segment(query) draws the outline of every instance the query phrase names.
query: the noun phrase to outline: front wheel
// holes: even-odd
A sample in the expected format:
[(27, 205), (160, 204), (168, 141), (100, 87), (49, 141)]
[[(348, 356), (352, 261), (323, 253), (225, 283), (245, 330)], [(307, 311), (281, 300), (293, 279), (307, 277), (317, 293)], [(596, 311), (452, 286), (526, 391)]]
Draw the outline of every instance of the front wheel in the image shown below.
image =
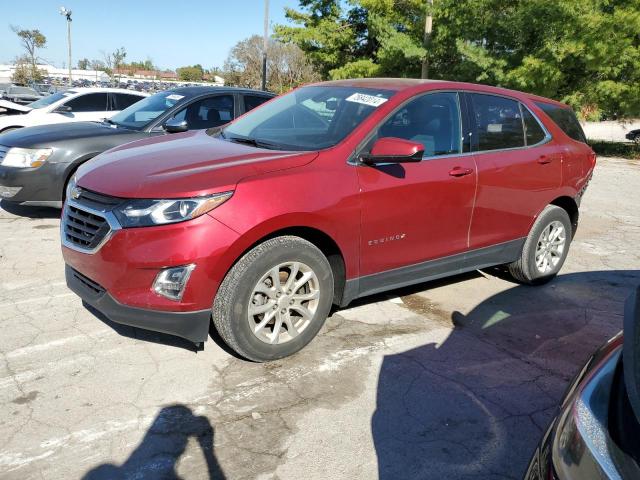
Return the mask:
[(548, 205), (541, 213), (535, 222), (525, 242), (520, 258), (516, 261), (508, 265), (509, 272), (518, 281), (529, 284), (541, 284), (547, 282), (557, 275), (567, 256), (572, 236), (572, 228), (570, 218), (565, 210), (555, 205)]
[(332, 271), (327, 259), (315, 245), (301, 238), (293, 236), (282, 236), (265, 241), (248, 252), (233, 266), (224, 279), (214, 300), (212, 316), (215, 327), (225, 343), (240, 355), (251, 360), (261, 362), (273, 360), (294, 354), (310, 342), (322, 327), (332, 306), (334, 284)]

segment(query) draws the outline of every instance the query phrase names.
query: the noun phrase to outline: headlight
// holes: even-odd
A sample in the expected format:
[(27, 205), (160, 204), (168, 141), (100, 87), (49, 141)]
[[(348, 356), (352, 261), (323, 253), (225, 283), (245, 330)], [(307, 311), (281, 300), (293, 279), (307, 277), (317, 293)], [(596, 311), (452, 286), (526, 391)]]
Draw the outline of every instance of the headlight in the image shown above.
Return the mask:
[(2, 161), (1, 165), (5, 166), (21, 168), (33, 168), (41, 166), (50, 156), (54, 151), (51, 149), (36, 149), (14, 148), (10, 148)]
[(196, 218), (214, 209), (230, 198), (233, 192), (226, 192), (208, 196), (185, 199), (151, 200), (144, 199), (128, 201), (115, 209), (114, 213), (123, 227), (140, 227), (158, 225), (180, 222)]

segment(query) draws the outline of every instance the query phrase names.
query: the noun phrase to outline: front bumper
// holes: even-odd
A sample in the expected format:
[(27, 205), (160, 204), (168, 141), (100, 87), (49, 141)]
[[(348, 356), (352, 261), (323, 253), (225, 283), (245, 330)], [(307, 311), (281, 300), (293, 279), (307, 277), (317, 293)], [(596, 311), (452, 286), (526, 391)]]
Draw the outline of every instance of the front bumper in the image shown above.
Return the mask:
[[(65, 225), (71, 225), (67, 219), (71, 206), (78, 205), (74, 200), (70, 200), (63, 210), (61, 234), (63, 238), (62, 252), (67, 268), (67, 282), (70, 288), (84, 300), (112, 320), (116, 322), (180, 336), (195, 342), (206, 341), (213, 299), (228, 267), (226, 257), (230, 247), (238, 239), (238, 234), (210, 216), (204, 215), (186, 222), (150, 227), (110, 229), (98, 246), (88, 245), (84, 247), (69, 244), (66, 234)], [(159, 272), (166, 268), (195, 264), (180, 300), (174, 300), (160, 295), (154, 291), (153, 284)], [(112, 216), (109, 209), (99, 211), (103, 219)]]
[(36, 205), (61, 206), (63, 190), (66, 179), (68, 165), (61, 163), (47, 163), (37, 168), (20, 168), (0, 166), (0, 199), (12, 202)]
[(171, 312), (145, 309), (127, 306), (119, 303), (98, 284), (66, 265), (65, 270), (67, 286), (85, 302), (93, 307), (103, 314), (110, 320), (117, 323), (178, 336), (196, 343), (203, 342), (207, 339), (211, 315), (211, 309), (186, 312)]

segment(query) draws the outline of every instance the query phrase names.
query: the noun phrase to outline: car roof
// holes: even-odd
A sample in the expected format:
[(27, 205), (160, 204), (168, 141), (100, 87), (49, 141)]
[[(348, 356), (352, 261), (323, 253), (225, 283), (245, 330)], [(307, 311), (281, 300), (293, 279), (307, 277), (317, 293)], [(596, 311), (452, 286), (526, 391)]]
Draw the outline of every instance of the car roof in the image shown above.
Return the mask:
[(66, 91), (73, 91), (77, 93), (90, 93), (103, 92), (122, 93), (135, 95), (142, 96), (148, 96), (149, 94), (144, 92), (140, 92), (126, 89), (106, 87), (69, 87)]
[(521, 99), (527, 99), (533, 101), (540, 101), (557, 105), (568, 108), (566, 104), (555, 100), (529, 93), (481, 84), (443, 80), (423, 79), (401, 78), (364, 78), (360, 79), (352, 79), (338, 80), (309, 84), (309, 86), (328, 86), (364, 88), (373, 88), (389, 90), (398, 92), (412, 89), (421, 90), (419, 87), (427, 85), (431, 87), (423, 90), (438, 89), (472, 90), (481, 93), (483, 92), (509, 96)]
[(275, 94), (270, 92), (259, 90), (245, 88), (231, 87), (207, 86), (190, 86), (188, 87), (178, 87), (165, 90), (188, 96), (193, 96), (211, 93), (249, 93), (270, 96), (275, 96)]

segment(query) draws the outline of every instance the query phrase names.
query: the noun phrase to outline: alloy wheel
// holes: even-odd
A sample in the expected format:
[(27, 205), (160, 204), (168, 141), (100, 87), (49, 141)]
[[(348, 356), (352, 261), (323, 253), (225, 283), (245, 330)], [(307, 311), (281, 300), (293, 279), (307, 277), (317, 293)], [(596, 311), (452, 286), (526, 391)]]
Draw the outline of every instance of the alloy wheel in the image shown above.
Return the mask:
[(543, 230), (538, 240), (535, 255), (535, 261), (537, 270), (542, 274), (546, 274), (554, 270), (562, 258), (566, 245), (566, 231), (564, 225), (558, 221), (553, 221)]
[(281, 344), (293, 340), (309, 326), (317, 310), (320, 296), (320, 283), (314, 271), (304, 263), (292, 261), (277, 265), (264, 273), (252, 290), (248, 308), (248, 319), (251, 330), (256, 337), (263, 342), (270, 344)]

